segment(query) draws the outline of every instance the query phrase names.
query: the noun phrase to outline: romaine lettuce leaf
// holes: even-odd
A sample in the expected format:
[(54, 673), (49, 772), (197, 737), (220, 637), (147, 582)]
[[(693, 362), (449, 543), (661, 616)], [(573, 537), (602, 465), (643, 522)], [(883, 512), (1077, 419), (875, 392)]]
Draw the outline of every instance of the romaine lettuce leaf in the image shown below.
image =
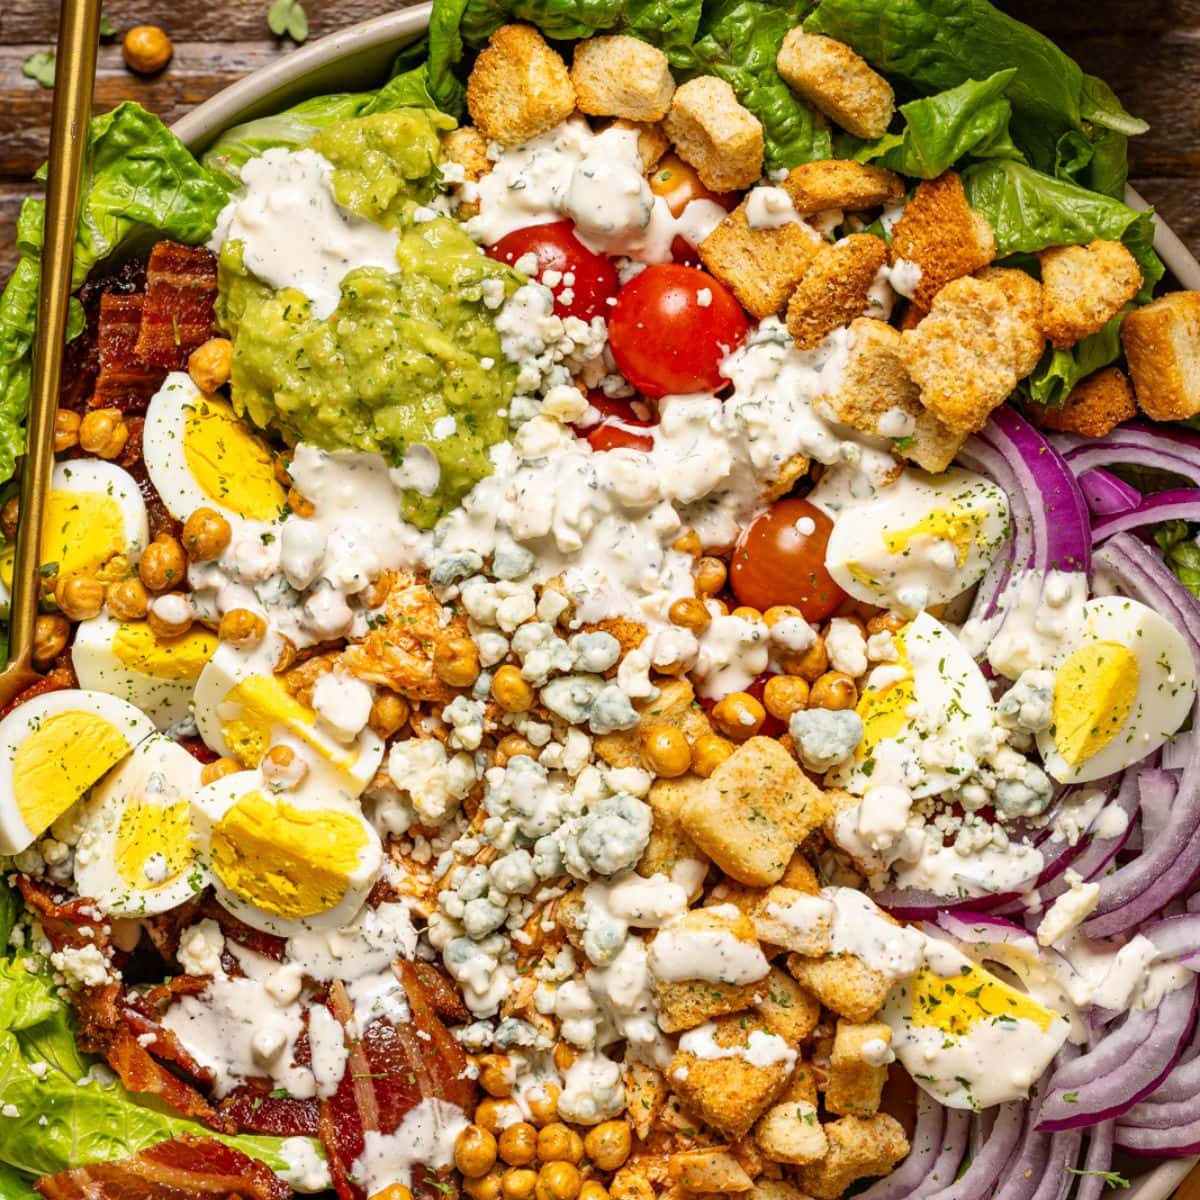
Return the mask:
[(1039, 364), (1021, 386), (1034, 402), (1049, 407), (1061, 407), (1076, 384), (1089, 375), (1115, 362), (1121, 355), (1120, 329), (1124, 313), (1113, 318), (1100, 330), (1068, 348), (1060, 350), (1048, 346)]
[(3, 1163), (0, 1163), (0, 1196), (5, 1200), (40, 1200), (40, 1195), (33, 1189), (31, 1180), (26, 1176)]
[(1200, 599), (1200, 547), (1197, 543), (1196, 534), (1191, 531), (1187, 522), (1180, 520), (1171, 520), (1160, 525), (1155, 533), (1155, 540), (1163, 551), (1166, 564), (1187, 587)]

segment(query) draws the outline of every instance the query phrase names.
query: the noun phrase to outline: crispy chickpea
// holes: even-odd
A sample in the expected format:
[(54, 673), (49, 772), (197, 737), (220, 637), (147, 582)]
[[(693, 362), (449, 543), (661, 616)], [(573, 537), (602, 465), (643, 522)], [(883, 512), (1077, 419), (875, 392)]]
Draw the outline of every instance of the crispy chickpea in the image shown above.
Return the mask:
[(835, 671), (828, 671), (817, 678), (812, 684), (809, 697), (809, 707), (815, 709), (845, 710), (854, 708), (858, 700), (858, 692), (854, 682), (846, 673)]
[(582, 1184), (580, 1170), (573, 1164), (563, 1161), (549, 1162), (542, 1167), (538, 1174), (535, 1194), (537, 1200), (577, 1200)]
[(866, 623), (866, 632), (869, 637), (883, 632), (897, 633), (904, 628), (906, 622), (904, 618), (892, 612), (878, 613), (869, 618)]
[(474, 684), (480, 673), (480, 665), (477, 648), (469, 637), (454, 637), (438, 644), (434, 651), (433, 664), (435, 672), (443, 682), (453, 687), (465, 688)]
[(479, 1178), (465, 1178), (462, 1185), (464, 1193), (473, 1200), (500, 1200), (502, 1173), (496, 1168)]
[(629, 1157), (632, 1141), (630, 1123), (623, 1120), (610, 1120), (593, 1127), (584, 1138), (584, 1148), (589, 1161), (599, 1169), (605, 1171), (615, 1171), (621, 1167)]
[(371, 1195), (369, 1200), (413, 1200), (413, 1192), (407, 1187), (400, 1184), (390, 1184), (382, 1190)]
[(193, 561), (209, 561), (217, 559), (230, 543), (233, 532), (225, 517), (208, 507), (200, 507), (192, 512), (185, 523), (183, 531), (183, 543), (189, 558)]
[(576, 1050), (564, 1041), (559, 1041), (555, 1046), (553, 1057), (555, 1065), (560, 1071), (566, 1071), (573, 1065), (577, 1058)]
[(162, 533), (143, 551), (139, 566), (139, 575), (146, 588), (151, 592), (160, 593), (178, 587), (185, 581), (187, 564), (183, 549), (179, 542), (168, 534)]
[(693, 572), (697, 593), (703, 597), (715, 596), (725, 585), (728, 573), (726, 565), (721, 559), (706, 555), (698, 560)]
[(534, 691), (530, 684), (521, 676), (519, 668), (511, 664), (500, 666), (492, 678), (491, 693), (499, 706), (507, 712), (524, 712), (530, 709), (534, 702)]
[(734, 742), (743, 742), (757, 734), (765, 719), (766, 714), (762, 703), (747, 692), (733, 692), (719, 700), (711, 710), (710, 717), (720, 732)]
[(70, 622), (63, 616), (55, 614), (43, 614), (36, 617), (32, 655), (35, 665), (42, 667), (49, 665), (65, 650), (70, 633)]
[(506, 735), (496, 745), (496, 757), (497, 765), (504, 766), (513, 758), (522, 756), (536, 759), (538, 753), (537, 749), (524, 737), (516, 733)]
[(408, 720), (410, 713), (409, 703), (393, 691), (381, 691), (375, 697), (372, 703), (368, 724), (371, 729), (376, 735), (385, 740), (399, 731)]
[(505, 1054), (485, 1054), (478, 1057), (479, 1077), (480, 1086), (491, 1096), (503, 1098), (511, 1096), (513, 1089), (513, 1076), (511, 1060)]
[(810, 647), (802, 652), (783, 652), (778, 655), (779, 662), (788, 674), (797, 675), (812, 683), (828, 670), (829, 661), (823, 635), (818, 635)]
[(266, 634), (266, 622), (262, 616), (244, 608), (230, 610), (221, 616), (218, 628), (218, 635), (221, 641), (230, 643), (239, 648), (247, 648), (258, 645)]
[(763, 621), (763, 615), (760, 610), (751, 606), (742, 605), (734, 608), (731, 615), (748, 622), (754, 623)]
[(475, 1122), (496, 1135), (509, 1125), (524, 1118), (518, 1105), (510, 1099), (487, 1097), (477, 1105), (474, 1116)]
[(284, 454), (280, 454), (274, 461), (273, 466), (274, 477), (279, 484), (285, 488), (290, 488), (293, 482), (290, 472), (291, 459)]
[(661, 778), (676, 778), (686, 773), (691, 765), (691, 749), (683, 732), (676, 727), (665, 725), (652, 725), (641, 733), (641, 759), (647, 769)]
[(97, 616), (103, 607), (105, 598), (105, 587), (97, 578), (80, 575), (64, 578), (59, 578), (55, 587), (55, 598), (59, 608), (65, 616), (74, 621), (82, 621)]
[(200, 777), (202, 785), (208, 785), (220, 779), (242, 770), (242, 764), (233, 758), (223, 757), (206, 764), (202, 768)]
[(82, 417), (78, 433), (79, 445), (87, 452), (105, 459), (113, 459), (120, 455), (128, 440), (129, 431), (119, 408), (94, 409)]
[(701, 556), (703, 547), (698, 533), (693, 528), (688, 528), (677, 537), (676, 541), (672, 544), (672, 548), (678, 552), (688, 554), (697, 557)]
[(672, 623), (698, 635), (704, 632), (711, 624), (712, 618), (704, 602), (696, 598), (680, 598), (671, 605), (668, 613), (669, 619)]
[(314, 504), (293, 487), (288, 490), (286, 501), (290, 512), (299, 518), (308, 518), (314, 515), (316, 510)]
[(297, 659), (297, 651), (293, 642), (285, 636), (280, 635), (276, 661), (273, 669), (274, 673), (281, 673), (290, 669)]
[(460, 1133), (454, 1146), (454, 1163), (461, 1174), (470, 1179), (477, 1179), (487, 1175), (495, 1164), (497, 1157), (497, 1141), (492, 1133), (478, 1124), (470, 1124)]
[(600, 1183), (593, 1180), (588, 1180), (583, 1183), (579, 1195), (578, 1200), (609, 1200), (609, 1191)]
[[(573, 1144), (573, 1131), (562, 1122), (554, 1122), (543, 1127), (538, 1133), (537, 1146), (537, 1158), (542, 1162), (565, 1161), (579, 1162), (579, 1157), (572, 1158)], [(579, 1148), (582, 1152), (582, 1143)]]
[(781, 674), (770, 677), (765, 684), (763, 699), (766, 710), (775, 718), (786, 722), (792, 714), (807, 707), (810, 689), (807, 681), (798, 676)]
[(798, 618), (803, 619), (803, 615), (797, 607), (790, 605), (775, 605), (767, 608), (763, 613), (763, 619), (769, 628), (786, 619), (793, 619)]
[(560, 1089), (555, 1083), (544, 1083), (539, 1088), (529, 1091), (525, 1097), (532, 1122), (540, 1127), (556, 1120), (558, 1115), (557, 1108)]
[(173, 53), (173, 46), (168, 36), (161, 28), (151, 25), (134, 26), (126, 32), (122, 44), (122, 55), (129, 69), (139, 74), (154, 74), (165, 68)]
[(149, 594), (139, 577), (133, 576), (110, 586), (107, 593), (107, 605), (112, 616), (119, 621), (131, 621), (145, 619), (148, 610)]
[(696, 739), (692, 747), (692, 771), (703, 778), (709, 777), (721, 763), (731, 756), (734, 751), (734, 746), (729, 740), (714, 734), (705, 734)]
[(12, 495), (4, 504), (0, 511), (0, 530), (3, 534), (5, 539), (10, 542), (14, 540), (19, 522), (19, 499), (18, 495)]
[(504, 1200), (531, 1200), (535, 1197), (537, 1180), (537, 1173), (531, 1169), (522, 1167), (512, 1168), (504, 1173), (501, 1183), (501, 1195)]
[(293, 749), (285, 745), (279, 744), (270, 747), (263, 756), (259, 765), (264, 777), (276, 787), (289, 788), (297, 786), (308, 774), (308, 766), (305, 760), (298, 757)]
[(82, 419), (80, 413), (67, 409), (57, 409), (55, 419), (54, 447), (56, 452), (61, 453), (74, 447), (79, 443), (79, 433)]
[(500, 1159), (512, 1166), (525, 1166), (533, 1162), (536, 1156), (538, 1134), (536, 1129), (532, 1124), (522, 1121), (509, 1126), (500, 1133), (498, 1140), (498, 1152)]
[(185, 594), (176, 592), (165, 594), (155, 598), (147, 613), (147, 624), (158, 639), (165, 640), (181, 637), (191, 629), (194, 619), (189, 600)]
[(233, 355), (233, 346), (231, 340), (221, 337), (212, 337), (190, 353), (187, 365), (189, 374), (197, 388), (206, 393), (213, 393), (226, 384), (230, 379)]

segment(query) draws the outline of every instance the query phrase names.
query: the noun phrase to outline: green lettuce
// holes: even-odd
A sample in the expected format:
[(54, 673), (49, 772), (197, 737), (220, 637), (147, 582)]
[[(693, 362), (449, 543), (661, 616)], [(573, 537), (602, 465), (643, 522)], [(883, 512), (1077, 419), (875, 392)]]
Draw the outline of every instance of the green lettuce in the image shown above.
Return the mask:
[(1195, 534), (1191, 532), (1187, 522), (1180, 520), (1171, 520), (1161, 524), (1155, 532), (1155, 540), (1163, 551), (1166, 564), (1187, 587), (1200, 599), (1200, 547), (1197, 543)]
[(1076, 384), (1089, 375), (1115, 362), (1121, 355), (1120, 329), (1124, 314), (1119, 314), (1098, 331), (1065, 350), (1048, 347), (1037, 367), (1021, 385), (1029, 398), (1039, 404), (1050, 407), (1061, 407)]

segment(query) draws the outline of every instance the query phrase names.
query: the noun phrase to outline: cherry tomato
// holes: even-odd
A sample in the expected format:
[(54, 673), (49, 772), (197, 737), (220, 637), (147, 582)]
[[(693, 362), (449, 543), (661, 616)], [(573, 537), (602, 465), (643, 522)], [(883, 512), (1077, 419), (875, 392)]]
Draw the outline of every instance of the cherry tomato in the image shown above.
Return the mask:
[(574, 316), (587, 321), (598, 315), (607, 317), (611, 306), (606, 302), (618, 293), (618, 282), (615, 270), (608, 258), (589, 249), (576, 236), (569, 220), (517, 229), (485, 250), (490, 257), (511, 265), (529, 253), (537, 259), (537, 268), (532, 277), (541, 282), (546, 271), (557, 271), (561, 276), (574, 275), (571, 284), (557, 283), (551, 289), (555, 297), (555, 313), (561, 317)]
[(619, 292), (609, 320), (609, 342), (618, 366), (629, 383), (648, 396), (720, 390), (726, 382), (719, 369), (724, 358), (741, 344), (748, 331), (747, 317), (731, 293), (724, 285), (700, 269), (676, 264), (648, 266)]
[(731, 556), (730, 587), (739, 602), (764, 610), (774, 605), (792, 605), (799, 609), (806, 620), (813, 622), (827, 619), (844, 599), (844, 593), (829, 575), (825, 565), (826, 548), (833, 524), (827, 515), (806, 500), (791, 498), (778, 501), (752, 521), (743, 532)]
[(603, 415), (597, 424), (588, 427), (574, 426), (575, 432), (587, 440), (595, 451), (604, 451), (619, 448), (632, 448), (647, 451), (653, 448), (653, 439), (652, 435), (637, 433), (637, 429), (650, 429), (651, 422), (638, 417), (629, 399), (609, 397), (598, 391), (588, 393), (589, 404)]
[(597, 451), (606, 451), (621, 448), (630, 448), (645, 451), (652, 450), (654, 442), (653, 437), (647, 434), (640, 434), (616, 424), (605, 421), (592, 428), (585, 436), (590, 446)]
[(711, 191), (703, 184), (694, 168), (674, 154), (668, 154), (662, 159), (650, 178), (651, 192), (664, 198), (673, 216), (679, 217), (692, 200), (703, 199), (710, 200), (729, 211), (737, 207), (739, 200), (738, 193), (719, 193)]
[[(777, 737), (787, 732), (787, 724), (767, 712), (759, 732), (760, 736)], [(774, 672), (768, 672), (759, 676), (742, 690), (762, 703), (764, 698), (766, 684)], [(711, 712), (719, 699), (715, 697), (707, 697), (702, 695), (697, 697), (701, 706), (706, 712)]]

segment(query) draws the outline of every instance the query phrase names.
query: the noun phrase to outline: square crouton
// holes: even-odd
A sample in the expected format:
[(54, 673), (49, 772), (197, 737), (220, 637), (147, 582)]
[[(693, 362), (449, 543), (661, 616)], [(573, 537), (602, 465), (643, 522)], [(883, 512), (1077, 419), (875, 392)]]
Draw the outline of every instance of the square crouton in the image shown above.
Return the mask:
[(651, 787), (646, 799), (654, 815), (650, 838), (636, 871), (647, 878), (658, 873), (671, 876), (679, 864), (686, 862), (706, 862), (705, 857), (684, 832), (680, 817), (683, 806), (688, 796), (704, 787), (704, 781), (700, 777), (689, 774), (676, 779), (658, 779)]
[(1028, 406), (1030, 417), (1038, 427), (1061, 432), (1069, 432), (1092, 438), (1105, 437), (1114, 427), (1136, 416), (1137, 407), (1132, 386), (1127, 376), (1118, 367), (1107, 367), (1090, 375), (1075, 385), (1060, 408), (1032, 404)]
[(593, 116), (614, 116), (636, 121), (654, 122), (662, 119), (669, 109), (675, 88), (666, 54), (647, 42), (625, 35), (595, 37), (576, 43), (570, 75), (575, 91), (577, 106), (583, 113)]
[(891, 990), (889, 979), (854, 955), (844, 954), (818, 959), (792, 954), (787, 959), (787, 970), (800, 985), (819, 999), (824, 1006), (849, 1020), (864, 1023), (876, 1014)]
[(695, 168), (705, 186), (719, 192), (748, 188), (761, 176), (763, 164), (764, 142), (762, 124), (738, 102), (731, 85), (714, 76), (700, 76), (678, 87), (664, 122), (664, 129), (681, 158)]
[(812, 1200), (807, 1197), (793, 1184), (784, 1180), (769, 1179), (760, 1177), (755, 1182), (750, 1192), (745, 1194), (745, 1200)]
[(816, 1106), (818, 1102), (818, 1081), (816, 1068), (811, 1062), (799, 1060), (784, 1090), (777, 1099), (777, 1103), (803, 1102)]
[(796, 1056), (774, 1035), (769, 1034), (762, 1020), (752, 1015), (723, 1016), (684, 1035), (668, 1069), (668, 1079), (683, 1104), (714, 1129), (731, 1138), (742, 1138), (786, 1086)]
[(1096, 240), (1085, 246), (1077, 245), (1057, 247), (1039, 252), (1042, 280), (1042, 329), (1056, 348), (1063, 349), (1098, 331), (1136, 295), (1142, 284), (1142, 274), (1132, 253), (1119, 241)]
[(780, 881), (781, 885), (809, 895), (818, 895), (820, 890), (820, 882), (817, 876), (815, 869), (802, 853), (797, 852), (790, 861), (786, 870)]
[(850, 133), (863, 139), (876, 139), (886, 131), (894, 113), (894, 93), (889, 83), (847, 45), (830, 37), (807, 33), (799, 26), (788, 31), (776, 60), (778, 72), (791, 88), (810, 104)]
[(776, 470), (763, 490), (763, 500), (768, 503), (787, 495), (808, 472), (812, 461), (805, 455), (797, 454), (787, 458)]
[(825, 899), (778, 885), (768, 890), (757, 906), (752, 917), (756, 933), (760, 940), (806, 956), (819, 957), (829, 952), (834, 910), (832, 903)]
[(995, 239), (987, 220), (969, 207), (959, 175), (950, 170), (936, 179), (919, 183), (894, 229), (890, 251), (892, 264), (903, 261), (919, 268), (920, 275), (910, 297), (920, 309), (929, 310), (937, 293), (948, 283), (988, 265), (995, 256)]
[(766, 1023), (768, 1030), (783, 1038), (789, 1046), (796, 1047), (810, 1038), (820, 1019), (820, 1003), (780, 968), (772, 968), (762, 989), (762, 996), (752, 1005)]
[(828, 1150), (828, 1143), (814, 1104), (800, 1101), (776, 1104), (763, 1115), (755, 1129), (755, 1139), (760, 1149), (772, 1160), (795, 1165), (813, 1163), (823, 1158)]
[(712, 727), (704, 710), (696, 700), (692, 686), (684, 679), (671, 679), (659, 682), (659, 696), (638, 706), (641, 716), (640, 724), (632, 729), (601, 735), (592, 743), (596, 755), (607, 765), (619, 768), (642, 765), (640, 750), (642, 733), (651, 726), (664, 725), (680, 729), (691, 744), (698, 738), (712, 733)]
[(709, 272), (730, 288), (744, 308), (758, 319), (777, 314), (781, 310), (824, 243), (807, 225), (793, 221), (775, 227), (756, 229), (750, 226), (748, 218), (749, 200), (745, 200), (704, 239), (699, 248), (699, 256)]
[(1139, 407), (1152, 420), (1183, 420), (1200, 413), (1200, 291), (1182, 291), (1168, 294), (1126, 315), (1122, 324), (1122, 340)]
[(845, 159), (832, 159), (800, 164), (791, 170), (780, 186), (786, 191), (796, 212), (802, 217), (837, 209), (854, 212), (878, 207), (898, 200), (904, 195), (905, 185), (901, 178), (886, 169)]
[(478, 214), (479, 204), (474, 186), (490, 172), (493, 165), (487, 154), (487, 141), (474, 126), (462, 126), (445, 135), (442, 140), (443, 162), (461, 168), (462, 177), (461, 183), (456, 185), (457, 213), (460, 219), (465, 220)]
[(551, 129), (569, 117), (575, 109), (575, 94), (567, 67), (560, 55), (548, 45), (538, 30), (526, 24), (508, 24), (498, 28), (477, 58), (468, 80), (467, 103), (472, 120), (486, 139), (507, 146), (519, 145)]
[(887, 1074), (887, 1064), (877, 1065), (878, 1058), (883, 1057), (892, 1037), (891, 1026), (881, 1022), (858, 1024), (839, 1019), (830, 1060), (825, 1102), (827, 1111), (840, 1115), (869, 1116), (878, 1110)]
[(920, 388), (922, 403), (954, 433), (973, 433), (983, 426), (992, 410), (1009, 396), (1017, 384), (1014, 321), (1008, 300), (997, 284), (966, 276), (949, 283), (938, 294), (928, 315), (915, 329), (902, 333), (901, 353), (907, 369)]
[(883, 240), (869, 234), (853, 234), (821, 249), (791, 297), (787, 311), (787, 327), (799, 349), (813, 349), (833, 330), (847, 325), (867, 310), (870, 292), (879, 271), (887, 262), (887, 248)]
[(924, 470), (935, 474), (946, 470), (954, 460), (968, 435), (951, 430), (928, 409), (923, 409), (918, 416), (911, 434), (894, 448), (901, 456)]
[(903, 428), (890, 429), (884, 418), (899, 411), (900, 415), (915, 419), (922, 411), (919, 389), (909, 375), (900, 354), (901, 333), (883, 321), (861, 316), (850, 324), (851, 340), (846, 363), (838, 390), (828, 397), (828, 403), (837, 422), (872, 436), (902, 436)]
[(1025, 378), (1036, 368), (1045, 347), (1046, 339), (1042, 329), (1042, 285), (1025, 271), (1009, 268), (987, 267), (976, 273), (976, 277), (999, 286), (1008, 301), (1014, 321), (1014, 348), (1016, 352), (1015, 370), (1019, 379)]
[(650, 174), (670, 148), (670, 143), (660, 124), (617, 119), (607, 127), (637, 134), (637, 147), (643, 173)]
[(824, 1126), (829, 1151), (821, 1161), (801, 1167), (798, 1176), (799, 1186), (817, 1200), (839, 1200), (851, 1184), (860, 1179), (888, 1174), (909, 1151), (909, 1142), (900, 1123), (890, 1115), (879, 1113), (867, 1118), (845, 1116)]
[(774, 739), (754, 736), (717, 767), (707, 781), (707, 787), (688, 798), (681, 815), (683, 827), (692, 840), (733, 879), (754, 886), (768, 886), (781, 878), (797, 845), (828, 817), (828, 804), (820, 790), (807, 778), (786, 750)]
[(719, 1148), (701, 1148), (672, 1154), (670, 1161), (670, 1176), (676, 1180), (685, 1192), (718, 1195), (745, 1193), (752, 1189), (753, 1181), (741, 1164), (729, 1151)]

